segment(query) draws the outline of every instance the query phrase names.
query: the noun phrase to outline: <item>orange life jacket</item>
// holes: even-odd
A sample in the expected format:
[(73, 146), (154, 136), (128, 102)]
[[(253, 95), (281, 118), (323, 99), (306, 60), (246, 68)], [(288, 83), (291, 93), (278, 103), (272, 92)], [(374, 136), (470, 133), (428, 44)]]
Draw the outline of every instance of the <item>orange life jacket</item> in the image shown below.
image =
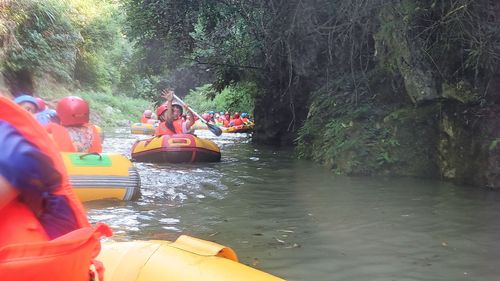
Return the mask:
[[(64, 152), (78, 152), (70, 136), (70, 135), (65, 127), (55, 123), (51, 123), (46, 126), (47, 131), (52, 137), (59, 151)], [(97, 129), (94, 125), (90, 124), (84, 124), (83, 126), (87, 127), (92, 129), (92, 143), (88, 151), (84, 151), (87, 153), (97, 152), (98, 153), (102, 153), (102, 148), (100, 135)]]
[[(90, 277), (89, 272), (90, 262), (100, 251), (100, 244), (99, 239), (103, 234), (108, 233), (109, 229), (106, 225), (99, 224), (94, 228), (90, 227), (86, 227), (76, 230), (51, 241), (37, 241), (29, 243), (23, 243), (13, 244), (0, 248), (0, 275), (3, 280), (30, 281), (44, 281), (48, 280), (55, 281), (89, 281)], [(102, 280), (101, 276), (98, 280)]]
[(239, 126), (244, 124), (242, 119), (240, 118), (236, 118), (230, 121), (233, 123), (233, 126)]
[(17, 200), (13, 200), (3, 208), (0, 211), (0, 246), (21, 243), (40, 241), (46, 241), (49, 239), (42, 226), (31, 210), (24, 204)]
[(48, 238), (33, 212), (25, 205), (16, 200), (12, 201), (0, 211), (0, 275), (2, 280), (17, 280), (21, 281), (46, 280), (67, 280), (88, 281), (90, 264), (100, 251), (99, 237), (103, 235), (110, 236), (112, 231), (105, 225), (99, 225), (95, 228), (91, 228), (82, 205), (75, 195), (69, 183), (69, 179), (60, 153), (44, 129), (32, 115), (6, 98), (0, 96), (0, 120), (4, 120), (17, 129), (27, 140), (52, 159), (54, 167), (61, 176), (61, 184), (54, 193), (66, 197), (76, 219), (79, 229), (47, 242)]
[(155, 130), (155, 136), (170, 135), (179, 134), (183, 134), (182, 123), (183, 125), (183, 121), (180, 117), (179, 119), (173, 121), (173, 125), (175, 130), (175, 132), (174, 132), (166, 126), (166, 125), (165, 121), (161, 122), (157, 128)]
[(149, 119), (150, 121), (150, 118), (148, 118), (143, 115), (144, 116), (142, 116), (140, 121), (142, 122), (140, 123), (146, 123), (147, 125)]

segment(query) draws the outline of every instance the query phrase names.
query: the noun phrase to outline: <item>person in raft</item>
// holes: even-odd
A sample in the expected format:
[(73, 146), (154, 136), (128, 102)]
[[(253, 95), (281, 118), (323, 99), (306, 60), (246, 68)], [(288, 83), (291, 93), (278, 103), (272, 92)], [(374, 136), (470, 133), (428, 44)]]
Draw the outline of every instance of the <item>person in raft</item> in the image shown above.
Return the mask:
[(174, 97), (174, 93), (173, 89), (168, 88), (162, 91), (162, 96), (167, 101), (156, 109), (158, 118), (161, 122), (155, 131), (155, 136), (169, 135), (180, 134), (186, 134), (191, 133), (191, 127), (195, 122), (194, 118), (194, 114), (190, 112), (187, 106), (184, 107), (184, 110), (188, 113), (185, 122), (182, 117), (183, 111), (183, 107), (178, 103), (173, 102)]
[(0, 95), (0, 145), (1, 149), (0, 154), (0, 274), (2, 280), (38, 281), (45, 280), (69, 280), (88, 281), (96, 273), (91, 270), (91, 263), (95, 266), (101, 278), (103, 270), (102, 264), (94, 260), (99, 252), (99, 238), (104, 235), (111, 236), (111, 230), (105, 225), (90, 226), (83, 207), (73, 193), (60, 155), (44, 129), (29, 113), (6, 98)]
[(239, 112), (235, 112), (229, 124), (229, 126), (240, 126), (244, 124), (243, 120), (241, 119), (240, 114)]
[(150, 110), (148, 109), (144, 111), (141, 117), (140, 122), (146, 124), (153, 124), (157, 121), (156, 120), (153, 115), (153, 112)]
[(39, 108), (37, 100), (32, 96), (27, 94), (28, 93), (21, 93), (21, 95), (17, 96), (14, 100), (14, 102), (30, 113), (35, 114), (39, 111)]
[(47, 130), (51, 135), (59, 150), (63, 152), (102, 153), (101, 137), (95, 125), (89, 123), (89, 106), (87, 102), (80, 97), (72, 96), (62, 98), (58, 103), (56, 110), (58, 116), (60, 120), (60, 124), (52, 123), (46, 126)]

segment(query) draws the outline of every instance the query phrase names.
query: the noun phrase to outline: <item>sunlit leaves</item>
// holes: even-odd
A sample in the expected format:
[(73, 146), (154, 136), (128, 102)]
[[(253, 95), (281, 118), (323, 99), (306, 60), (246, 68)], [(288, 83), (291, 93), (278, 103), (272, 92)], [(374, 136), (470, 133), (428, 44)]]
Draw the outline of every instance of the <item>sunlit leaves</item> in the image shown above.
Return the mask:
[(15, 31), (15, 37), (19, 45), (7, 50), (3, 66), (9, 70), (14, 71), (25, 69), (34, 72), (50, 73), (56, 77), (67, 81), (71, 80), (74, 64), (76, 60), (75, 53), (75, 46), (81, 38), (69, 18), (66, 16), (69, 11), (69, 6), (63, 2), (54, 0), (42, 1), (36, 1), (23, 0), (9, 2), (5, 15), (15, 22), (16, 26)]

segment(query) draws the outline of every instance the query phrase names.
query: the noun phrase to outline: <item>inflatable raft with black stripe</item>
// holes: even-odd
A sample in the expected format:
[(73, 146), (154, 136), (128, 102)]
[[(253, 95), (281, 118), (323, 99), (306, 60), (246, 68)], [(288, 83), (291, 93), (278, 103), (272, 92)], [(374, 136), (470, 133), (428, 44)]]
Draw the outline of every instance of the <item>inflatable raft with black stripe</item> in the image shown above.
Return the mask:
[(120, 154), (105, 153), (101, 154), (93, 153), (88, 154), (78, 153), (62, 153), (63, 160), (70, 178), (70, 181), (77, 195), (81, 201), (88, 201), (104, 199), (132, 200), (138, 197), (140, 193), (140, 178), (138, 173), (128, 158)]
[(252, 123), (248, 123), (250, 124), (246, 124), (228, 127), (223, 127), (221, 128), (224, 133), (247, 133), (252, 131), (254, 127), (254, 124)]
[(145, 123), (133, 123), (135, 124), (131, 124), (131, 133), (134, 134), (153, 135), (155, 134), (155, 127), (153, 124)]
[(131, 154), (134, 161), (160, 163), (181, 163), (204, 162), (218, 162), (221, 158), (220, 148), (213, 142), (206, 139), (202, 139), (190, 134), (177, 134), (170, 136), (166, 135), (138, 141), (133, 145)]

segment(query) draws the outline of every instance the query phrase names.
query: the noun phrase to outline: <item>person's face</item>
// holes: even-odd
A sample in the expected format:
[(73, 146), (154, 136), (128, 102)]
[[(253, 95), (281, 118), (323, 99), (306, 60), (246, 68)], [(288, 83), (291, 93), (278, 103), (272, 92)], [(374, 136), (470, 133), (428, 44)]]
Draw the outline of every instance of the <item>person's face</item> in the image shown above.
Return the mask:
[(181, 110), (178, 106), (174, 106), (173, 109), (173, 115), (174, 119), (178, 119), (182, 114)]
[(35, 114), (37, 111), (37, 109), (35, 105), (29, 102), (21, 102), (19, 105), (29, 112), (33, 114)]

